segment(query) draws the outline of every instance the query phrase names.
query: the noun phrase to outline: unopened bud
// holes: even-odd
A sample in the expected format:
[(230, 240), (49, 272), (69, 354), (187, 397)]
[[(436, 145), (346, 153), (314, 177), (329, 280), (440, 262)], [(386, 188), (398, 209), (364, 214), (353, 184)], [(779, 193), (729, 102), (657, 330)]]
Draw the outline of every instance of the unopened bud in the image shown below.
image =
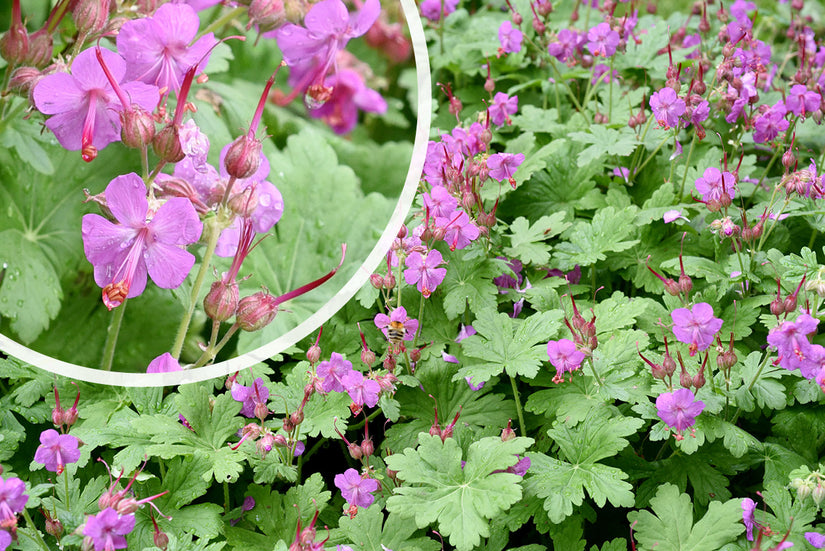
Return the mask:
[(516, 438), (516, 434), (511, 425), (511, 421), (508, 420), (508, 424), (502, 431), (501, 436), (501, 440), (505, 442)]
[(33, 67), (25, 67), (18, 67), (11, 75), (8, 86), (10, 90), (11, 90), (22, 95), (28, 95), (35, 85), (44, 75), (37, 69)]
[(269, 410), (265, 403), (261, 402), (256, 402), (254, 408), (254, 416), (262, 421), (269, 415)]
[(121, 130), (121, 138), (124, 144), (128, 147), (138, 149), (142, 149), (152, 143), (155, 133), (155, 123), (152, 115), (139, 106), (133, 104), (129, 109), (124, 110), (121, 114), (122, 129)]
[(680, 291), (687, 295), (691, 291), (693, 286), (691, 278), (686, 274), (682, 273), (680, 276), (678, 284)]
[(303, 411), (299, 409), (290, 414), (290, 420), (293, 426), (297, 426), (301, 424), (304, 420), (304, 416)]
[(800, 478), (795, 478), (791, 483), (791, 487), (797, 489), (797, 496), (800, 501), (804, 501), (808, 497), (811, 495), (812, 489), (810, 485), (807, 482)]
[(693, 385), (693, 379), (688, 373), (688, 372), (683, 369), (680, 374), (679, 380), (680, 384), (683, 388), (691, 388)]
[(514, 24), (517, 26), (521, 25), (522, 21), (523, 23), (523, 18), (520, 13), (514, 11), (512, 19)]
[(532, 26), (538, 35), (541, 35), (545, 33), (546, 29), (546, 27), (543, 22), (536, 18), (534, 18), (532, 22)]
[(11, 28), (0, 39), (0, 55), (11, 65), (17, 65), (21, 63), (26, 59), (29, 49), (28, 35), (26, 29), (21, 25), (13, 24)]
[(52, 411), (52, 420), (53, 424), (57, 427), (62, 427), (64, 423), (64, 413), (63, 407), (55, 406)]
[(314, 364), (318, 362), (321, 356), (322, 351), (318, 344), (312, 344), (307, 351), (306, 356), (307, 360), (312, 364)]
[(796, 156), (795, 156), (790, 148), (782, 155), (782, 163), (785, 168), (789, 170), (796, 166), (797, 160)]
[(664, 282), (665, 289), (667, 293), (673, 296), (677, 296), (681, 293), (681, 289), (679, 284), (671, 278), (667, 278)]
[(357, 461), (361, 459), (363, 455), (363, 451), (361, 447), (357, 444), (353, 443), (349, 443), (347, 447), (349, 453), (351, 457)]
[(377, 273), (371, 274), (369, 279), (371, 284), (374, 288), (379, 290), (383, 288), (384, 280), (381, 275)]
[(364, 364), (371, 367), (376, 360), (376, 355), (373, 351), (368, 348), (363, 348), (361, 352), (361, 360)]
[(701, 370), (693, 377), (692, 384), (697, 390), (703, 387), (706, 383), (706, 381), (703, 370)]
[(29, 46), (28, 53), (25, 60), (26, 63), (40, 68), (44, 67), (51, 62), (53, 54), (53, 39), (51, 34), (46, 31), (45, 27), (29, 35)]
[(232, 143), (227, 151), (224, 161), (224, 166), (228, 174), (238, 179), (243, 179), (251, 177), (258, 169), (261, 163), (261, 159), (262, 145), (261, 141), (247, 134), (240, 136)]
[(134, 513), (139, 507), (135, 498), (131, 497), (125, 497), (120, 500), (115, 508), (119, 515), (126, 515)]
[(251, 217), (259, 205), (259, 195), (256, 190), (256, 186), (251, 186), (238, 193), (232, 195), (228, 203), (229, 208), (240, 217), (247, 218)]
[(408, 234), (408, 230), (406, 226), (402, 224), (397, 233), (397, 238), (402, 239), (406, 238)]
[(109, 0), (78, 0), (74, 5), (72, 16), (78, 31), (85, 35), (101, 32), (108, 21), (109, 15)]
[(169, 538), (165, 532), (158, 530), (153, 533), (153, 541), (155, 546), (165, 551), (167, 549), (169, 542)]
[(728, 193), (723, 191), (720, 195), (719, 202), (720, 200), (720, 205), (723, 207), (727, 207), (731, 205), (732, 201), (731, 197)]
[(236, 322), (242, 330), (250, 332), (256, 331), (271, 323), (277, 314), (278, 308), (275, 297), (268, 293), (264, 292), (259, 292), (252, 295), (240, 299), (236, 314)]
[(361, 444), (361, 448), (362, 452), (365, 457), (369, 457), (373, 455), (374, 451), (374, 445), (371, 439), (364, 439)]
[(383, 279), (383, 286), (387, 289), (391, 289), (395, 288), (396, 284), (396, 279), (394, 275), (390, 271)]
[(474, 207), (476, 203), (476, 199), (473, 193), (468, 191), (462, 194), (461, 203), (465, 211), (471, 211), (473, 207)]
[(420, 360), (421, 356), (421, 350), (420, 348), (416, 348), (409, 351), (410, 360), (413, 362), (417, 362)]
[(484, 90), (488, 92), (488, 93), (492, 93), (495, 89), (495, 81), (490, 77), (488, 77), (485, 81), (484, 86)]
[(797, 304), (797, 299), (795, 295), (790, 295), (784, 299), (783, 304), (784, 312), (789, 313), (795, 311)]
[(73, 406), (65, 411), (63, 417), (63, 422), (68, 428), (75, 424), (78, 418), (78, 413), (77, 408)]
[(818, 482), (811, 492), (811, 496), (815, 504), (819, 507), (825, 497), (825, 488), (820, 481)]
[(395, 356), (391, 355), (387, 355), (383, 361), (383, 367), (389, 371), (392, 372), (396, 369), (397, 363)]
[(52, 518), (47, 516), (45, 524), (45, 529), (47, 533), (57, 538), (60, 538), (64, 531), (63, 525), (59, 519)]
[(710, 199), (712, 200), (709, 200), (705, 203), (707, 208), (710, 212), (717, 212), (722, 209), (721, 208), (721, 204), (719, 200), (715, 199)]
[(204, 310), (207, 316), (216, 321), (223, 322), (228, 320), (235, 315), (239, 302), (239, 291), (237, 283), (233, 282), (229, 284), (222, 280), (213, 283), (209, 291), (204, 299)]
[(248, 14), (250, 21), (247, 27), (247, 31), (253, 25), (257, 25), (260, 33), (273, 30), (283, 25), (286, 21), (286, 15), (283, 2), (280, 0), (253, 0), (249, 3)]
[(676, 368), (676, 363), (670, 355), (666, 354), (663, 359), (662, 363), (662, 367), (664, 371), (667, 376), (671, 376), (675, 372)]
[(153, 150), (159, 158), (168, 163), (176, 163), (183, 159), (185, 156), (180, 143), (178, 128), (173, 124), (168, 124), (158, 132), (154, 137), (152, 141)]

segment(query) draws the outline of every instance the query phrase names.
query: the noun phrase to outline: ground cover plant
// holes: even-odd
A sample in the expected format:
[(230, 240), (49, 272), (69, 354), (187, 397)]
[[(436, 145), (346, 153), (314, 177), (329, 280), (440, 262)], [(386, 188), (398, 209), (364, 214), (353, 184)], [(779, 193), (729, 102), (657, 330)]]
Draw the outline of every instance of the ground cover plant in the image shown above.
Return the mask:
[(813, 2), (696, 2), (688, 13), (667, 4), (623, 2), (424, 2), (420, 3), (439, 98), (417, 201), (386, 259), (351, 303), (301, 346), (225, 379), (164, 389), (108, 388), (55, 377), (10, 358), (3, 360), (0, 543), (12, 549), (86, 549), (403, 550), (417, 549), (764, 550), (825, 547), (823, 467), (825, 352), (817, 330), (825, 282), (822, 235), (823, 157), (823, 6)]

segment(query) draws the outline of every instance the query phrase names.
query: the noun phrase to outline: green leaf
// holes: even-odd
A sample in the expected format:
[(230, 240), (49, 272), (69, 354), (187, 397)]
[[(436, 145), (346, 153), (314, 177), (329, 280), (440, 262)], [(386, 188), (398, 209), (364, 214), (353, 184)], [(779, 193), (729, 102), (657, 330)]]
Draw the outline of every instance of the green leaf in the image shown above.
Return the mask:
[[(783, 368), (767, 365), (760, 367), (764, 360), (762, 352), (755, 351), (747, 356), (739, 374), (743, 384), (735, 392), (737, 405), (745, 411), (753, 411), (756, 405), (761, 408), (769, 408), (775, 410), (781, 410), (786, 406), (788, 398), (785, 391), (785, 387), (777, 379), (786, 376), (789, 372)], [(751, 389), (747, 388), (752, 384)]]
[(644, 314), (648, 305), (653, 300), (645, 298), (637, 298), (633, 299), (627, 298), (619, 291), (615, 291), (611, 297), (596, 304), (594, 308), (594, 313), (596, 317), (596, 326), (597, 334), (612, 333), (617, 330), (632, 325), (636, 319)]
[(415, 519), (416, 525), (421, 528), (437, 523), (439, 532), (449, 538), (450, 543), (460, 551), (470, 550), (480, 544), (480, 538), (490, 536), (489, 521), (508, 509), (521, 498), (520, 476), (502, 471), (515, 464), (517, 460), (516, 454), (521, 454), (533, 441), (528, 438), (516, 438), (504, 443), (498, 436), (483, 438), (470, 445), (465, 466), (461, 466), (462, 452), (455, 439), (449, 438), (442, 442), (440, 437), (421, 433), (418, 439), (418, 449), (406, 449), (403, 454), (393, 454), (387, 458), (387, 467), (398, 472), (398, 477), (405, 482), (387, 501), (387, 511)]
[(687, 494), (681, 494), (676, 486), (665, 483), (659, 489), (656, 496), (651, 501), (652, 511), (634, 511), (628, 514), (628, 520), (635, 525), (635, 534), (638, 542), (642, 548), (660, 551), (704, 551), (710, 549), (719, 549), (725, 544), (733, 540), (746, 529), (742, 523), (741, 499), (731, 499), (726, 502), (712, 501), (704, 517), (694, 525), (692, 508), (690, 498)]
[(499, 313), (492, 309), (484, 309), (477, 313), (473, 326), (478, 333), (461, 342), (464, 355), (484, 361), (463, 367), (452, 379), (459, 380), (467, 376), (472, 376), (475, 382), (486, 381), (491, 377), (504, 371), (511, 376), (521, 375), (530, 378), (535, 377), (542, 362), (546, 360), (546, 342), (558, 329), (562, 315), (561, 311), (557, 310), (533, 314), (525, 320), (514, 319), (504, 313)]
[(570, 241), (561, 243), (557, 246), (555, 258), (559, 263), (562, 270), (572, 269), (575, 265), (588, 266), (607, 258), (605, 253), (622, 251), (629, 248), (638, 243), (638, 239), (625, 240), (635, 232), (635, 227), (632, 223), (638, 207), (633, 206), (617, 211), (613, 206), (598, 210), (591, 223), (580, 221), (573, 227), (564, 234)]
[(598, 159), (607, 160), (602, 158), (608, 155), (626, 156), (633, 152), (638, 145), (637, 136), (633, 130), (625, 126), (618, 130), (601, 125), (594, 125), (590, 127), (590, 132), (576, 132), (569, 134), (570, 139), (583, 144), (592, 144), (579, 154), (577, 162), (579, 167), (583, 167)]
[(381, 508), (373, 506), (365, 510), (360, 510), (353, 519), (345, 516), (341, 518), (338, 530), (334, 531), (330, 539), (333, 542), (340, 542), (348, 545), (357, 551), (383, 551), (387, 549), (400, 549), (412, 551), (435, 551), (441, 547), (437, 542), (425, 537), (411, 538), (417, 529), (415, 523), (411, 523), (399, 514), (390, 514), (385, 518)]
[(485, 308), (494, 308), (496, 304), (497, 288), (491, 281), (504, 271), (498, 263), (485, 257), (470, 258), (473, 248), (463, 250), (460, 254), (451, 256), (447, 269), (447, 273), (440, 287), (444, 289), (444, 310), (449, 319), (454, 319), (465, 312), (468, 304), (471, 311), (478, 312)]
[(572, 463), (577, 464), (594, 463), (602, 459), (613, 456), (626, 447), (629, 443), (624, 437), (634, 434), (645, 423), (642, 419), (631, 417), (625, 417), (620, 415), (609, 417), (610, 413), (605, 410), (596, 410), (575, 428), (565, 424), (556, 424), (553, 429), (548, 430), (548, 435), (555, 440), (565, 458)]
[(518, 259), (526, 264), (542, 265), (547, 263), (550, 257), (549, 252), (549, 247), (541, 242), (551, 237), (557, 235), (567, 229), (572, 224), (564, 221), (566, 214), (562, 211), (549, 216), (544, 216), (531, 225), (525, 217), (518, 217), (509, 227), (511, 247), (504, 247), (504, 252), (510, 257)]

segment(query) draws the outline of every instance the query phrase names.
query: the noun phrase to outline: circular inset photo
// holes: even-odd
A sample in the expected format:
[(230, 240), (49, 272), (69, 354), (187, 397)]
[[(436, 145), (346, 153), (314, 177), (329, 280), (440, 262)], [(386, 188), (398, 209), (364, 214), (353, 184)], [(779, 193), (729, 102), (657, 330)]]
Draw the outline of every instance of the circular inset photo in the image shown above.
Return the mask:
[(0, 50), (6, 82), (0, 105), (0, 239), (0, 349), (41, 368), (78, 379), (125, 386), (179, 384), (228, 374), (276, 355), (309, 334), (360, 291), (368, 300), (370, 274), (391, 270), (386, 254), (412, 201), (424, 161), (430, 114), (429, 64), (421, 25), (413, 1), (232, 2), (111, 3), (110, 11), (51, 8), (49, 3), (13, 4)]

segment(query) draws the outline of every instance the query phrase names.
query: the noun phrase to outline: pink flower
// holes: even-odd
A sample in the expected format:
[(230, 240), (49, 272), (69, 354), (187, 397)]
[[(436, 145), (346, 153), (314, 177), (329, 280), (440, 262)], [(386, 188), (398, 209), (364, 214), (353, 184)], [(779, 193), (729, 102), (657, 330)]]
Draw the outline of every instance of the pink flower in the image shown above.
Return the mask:
[(346, 470), (343, 474), (337, 474), (334, 479), (335, 486), (340, 489), (344, 498), (349, 504), (367, 508), (374, 502), (374, 497), (371, 493), (378, 490), (379, 484), (377, 480), (370, 478), (363, 478), (356, 469), (351, 468)]
[(686, 105), (683, 99), (679, 98), (675, 91), (672, 88), (666, 87), (652, 94), (649, 101), (650, 108), (660, 127), (667, 129), (673, 127), (677, 126), (680, 116), (686, 111)]
[(553, 380), (556, 382), (562, 382), (565, 371), (571, 373), (579, 368), (585, 357), (584, 351), (577, 350), (575, 343), (568, 339), (561, 339), (557, 341), (549, 341), (547, 345), (547, 352), (551, 363), (556, 369), (556, 375)]
[(489, 176), (498, 181), (507, 180), (514, 189), (517, 185), (513, 176), (517, 168), (522, 164), (526, 156), (522, 153), (515, 154), (507, 153), (497, 153), (490, 156), (487, 160), (487, 167), (489, 170)]
[(109, 551), (128, 548), (125, 535), (130, 533), (135, 527), (135, 515), (131, 514), (120, 516), (112, 507), (108, 507), (96, 515), (88, 517), (84, 527), (83, 534), (92, 538), (95, 551)]
[(179, 287), (194, 264), (196, 258), (180, 246), (196, 242), (199, 238), (203, 227), (192, 204), (185, 198), (171, 197), (155, 212), (150, 212), (144, 182), (135, 172), (114, 178), (106, 188), (105, 195), (108, 207), (119, 224), (113, 223), (97, 214), (84, 215), (82, 221), (82, 234), (86, 258), (93, 264), (96, 283), (103, 288), (103, 302), (110, 310), (120, 305), (125, 299), (140, 295), (145, 288), (148, 274), (159, 287), (169, 289)]
[(721, 319), (713, 317), (713, 307), (707, 303), (698, 303), (693, 306), (691, 310), (680, 308), (673, 311), (671, 315), (674, 324), (673, 333), (679, 341), (690, 345), (689, 349), (691, 357), (698, 351), (704, 351), (710, 346), (716, 333), (720, 330), (723, 323)]
[(681, 432), (695, 424), (695, 417), (699, 415), (703, 410), (705, 406), (703, 402), (695, 400), (693, 392), (685, 388), (681, 388), (671, 392), (667, 392), (660, 394), (656, 401), (657, 415), (671, 428), (676, 430), (677, 434), (677, 440), (683, 439)]
[(77, 438), (71, 435), (65, 434), (59, 434), (55, 429), (47, 429), (41, 433), (40, 438), (41, 445), (37, 449), (34, 457), (34, 461), (44, 465), (46, 470), (60, 474), (64, 471), (65, 465), (77, 462), (80, 456), (80, 452), (78, 448), (79, 442)]
[(377, 328), (381, 329), (386, 338), (388, 335), (388, 328), (391, 322), (400, 322), (404, 324), (405, 334), (403, 340), (409, 341), (414, 339), (419, 326), (418, 320), (409, 318), (404, 307), (398, 307), (393, 310), (388, 317), (386, 314), (380, 313), (375, 316), (374, 321)]
[(498, 32), (498, 36), (501, 46), (499, 49), (499, 55), (506, 53), (513, 53), (521, 51), (521, 44), (523, 37), (522, 33), (519, 29), (514, 28), (510, 20), (506, 20), (500, 25)]
[(805, 538), (810, 545), (817, 549), (825, 548), (825, 535), (821, 534), (817, 532), (805, 532), (804, 535)]
[(743, 522), (746, 528), (746, 536), (748, 541), (754, 541), (753, 531), (755, 524), (754, 512), (756, 508), (756, 504), (751, 498), (744, 498), (741, 505), (743, 517)]
[(702, 177), (698, 178), (695, 182), (696, 189), (702, 196), (702, 201), (707, 202), (713, 200), (720, 201), (724, 193), (732, 200), (735, 196), (735, 177), (729, 172), (720, 172), (716, 167), (709, 167), (704, 172)]
[[(124, 108), (96, 58), (94, 48), (90, 48), (77, 55), (71, 66), (71, 73), (54, 73), (43, 78), (35, 85), (32, 95), (36, 108), (44, 114), (53, 115), (45, 123), (65, 149), (72, 151), (81, 150), (87, 162), (95, 158), (97, 152), (109, 144), (120, 140), (121, 126), (120, 113)], [(159, 99), (158, 88), (139, 82), (127, 82), (120, 86), (132, 102), (149, 112), (153, 111)], [(101, 54), (114, 79), (121, 84), (127, 71), (127, 63), (116, 53), (101, 48)]]
[(608, 23), (602, 22), (590, 29), (587, 36), (588, 40), (587, 47), (594, 56), (610, 57), (615, 53), (620, 40), (619, 34), (611, 28)]
[(182, 369), (179, 363), (171, 354), (167, 352), (153, 359), (148, 366), (146, 372), (149, 373), (163, 373), (168, 372), (181, 371)]
[(319, 377), (323, 378), (322, 389), (325, 392), (344, 392), (345, 388), (343, 381), (344, 377), (349, 373), (353, 371), (352, 363), (344, 359), (340, 353), (332, 352), (330, 360), (320, 362), (316, 370)]
[(128, 64), (127, 74), (128, 78), (156, 85), (162, 89), (179, 91), (186, 71), (193, 66), (198, 65), (198, 72), (202, 71), (208, 60), (209, 51), (217, 43), (213, 33), (208, 33), (192, 43), (198, 32), (200, 21), (194, 10), (186, 4), (165, 4), (160, 6), (152, 17), (127, 21), (121, 28), (117, 37), (117, 48)]
[(312, 6), (304, 19), (304, 27), (289, 23), (284, 25), (275, 31), (276, 41), (283, 54), (284, 59), (290, 68), (289, 85), (305, 91), (310, 86), (324, 87), (324, 79), (335, 59), (335, 54), (346, 46), (350, 39), (365, 34), (377, 19), (380, 12), (380, 0), (366, 0), (358, 12), (350, 15), (342, 0), (322, 0)]
[(480, 236), (480, 231), (478, 227), (470, 221), (469, 216), (465, 211), (454, 211), (449, 217), (439, 218), (436, 219), (436, 226), (440, 227), (445, 229), (444, 241), (448, 243), (451, 251), (464, 248)]
[(260, 409), (260, 406), (266, 407), (269, 396), (269, 389), (265, 386), (262, 378), (258, 377), (254, 381), (252, 385), (248, 387), (234, 382), (231, 388), (231, 395), (233, 399), (243, 404), (240, 414), (248, 418), (256, 418), (256, 408)]
[(439, 21), (442, 15), (445, 17), (454, 12), (458, 4), (459, 0), (422, 0), (419, 6), (422, 16), (433, 22)]
[(434, 185), (430, 193), (423, 193), (422, 196), (425, 209), (428, 209), (430, 216), (437, 217), (446, 217), (458, 208), (458, 200), (447, 191), (447, 189), (438, 185)]
[(29, 498), (25, 493), (25, 484), (21, 479), (14, 477), (6, 479), (0, 477), (0, 525), (5, 525), (7, 521), (15, 518), (16, 514), (22, 511)]
[(498, 126), (505, 124), (512, 124), (509, 116), (516, 113), (518, 109), (518, 96), (509, 97), (506, 93), (499, 92), (494, 96), (492, 105), (489, 106), (490, 122)]
[(364, 377), (360, 371), (351, 370), (344, 375), (341, 382), (354, 404), (361, 406), (374, 407), (378, 402), (378, 395), (380, 392), (380, 385), (374, 380)]
[(821, 97), (819, 93), (808, 90), (806, 86), (802, 84), (797, 84), (792, 86), (785, 101), (785, 105), (788, 111), (804, 118), (810, 113), (818, 109), (821, 102)]
[(354, 70), (344, 69), (335, 74), (329, 76), (324, 80), (324, 85), (332, 89), (332, 94), (324, 104), (317, 108), (309, 111), (311, 117), (320, 118), (332, 128), (336, 134), (347, 134), (356, 126), (359, 110), (381, 114), (386, 112), (387, 104), (383, 97), (376, 91), (367, 87), (361, 75)]
[(815, 377), (820, 367), (821, 362), (825, 359), (825, 352), (821, 345), (812, 345), (806, 336), (816, 332), (819, 321), (808, 314), (801, 314), (793, 322), (785, 321), (770, 331), (767, 340), (770, 346), (778, 351), (778, 362), (781, 367), (790, 370), (800, 369), (801, 374), (808, 379)]
[(444, 262), (440, 252), (436, 250), (430, 250), (426, 257), (422, 253), (414, 252), (406, 258), (405, 263), (407, 268), (404, 272), (404, 276), (405, 282), (409, 285), (415, 285), (425, 298), (428, 298), (435, 289), (444, 279), (446, 275), (446, 268), (438, 268)]

